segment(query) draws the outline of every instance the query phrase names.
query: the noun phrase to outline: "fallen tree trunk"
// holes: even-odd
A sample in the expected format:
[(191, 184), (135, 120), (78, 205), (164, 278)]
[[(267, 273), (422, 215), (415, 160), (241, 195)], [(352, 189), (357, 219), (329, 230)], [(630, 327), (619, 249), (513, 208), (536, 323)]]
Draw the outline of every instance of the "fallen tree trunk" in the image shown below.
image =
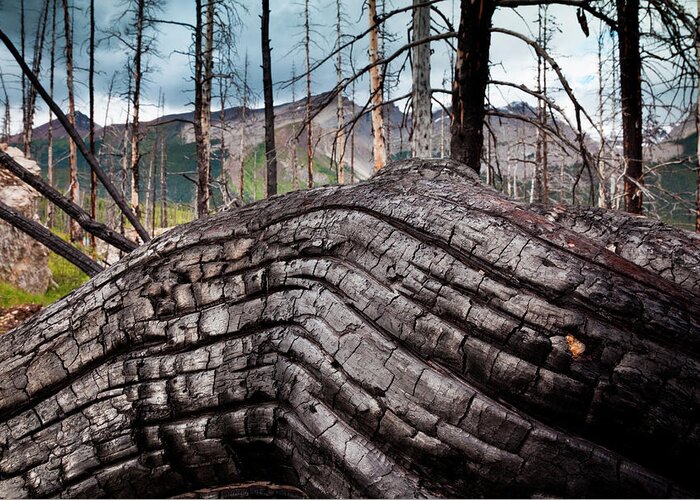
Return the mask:
[[(180, 226), (141, 248), (17, 329), (0, 338), (0, 496), (198, 496), (196, 492), (243, 491), (251, 484), (287, 485), (254, 490), (315, 496), (697, 496), (700, 431), (700, 304), (697, 269), (700, 240), (682, 231), (659, 226), (667, 240), (642, 242), (656, 250), (680, 242), (689, 248), (671, 254), (670, 269), (655, 269), (660, 260), (619, 256), (605, 232), (607, 211), (584, 214), (561, 207), (529, 207), (510, 201), (484, 184), (466, 166), (449, 161), (413, 161), (388, 166), (367, 183), (292, 193)], [(643, 219), (624, 217), (631, 235)], [(588, 231), (575, 221), (591, 219)]]

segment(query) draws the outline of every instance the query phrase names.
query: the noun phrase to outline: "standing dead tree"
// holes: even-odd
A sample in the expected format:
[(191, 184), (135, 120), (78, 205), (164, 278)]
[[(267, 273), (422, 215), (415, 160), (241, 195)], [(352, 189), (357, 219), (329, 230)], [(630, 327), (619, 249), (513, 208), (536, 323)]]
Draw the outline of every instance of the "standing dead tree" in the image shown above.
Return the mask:
[[(62, 0), (64, 23), (65, 55), (66, 73), (66, 82), (68, 94), (69, 108), (68, 119), (71, 127), (75, 128), (75, 103), (73, 77), (74, 77), (73, 52), (73, 47), (71, 23), (71, 18), (68, 0)], [(73, 203), (79, 203), (79, 184), (77, 166), (76, 144), (74, 138), (69, 138), (69, 179), (70, 201)], [(70, 238), (72, 242), (78, 241), (82, 236), (79, 225), (71, 219), (70, 224)]]
[[(424, 43), (413, 48), (411, 56), (413, 85), (412, 90), (412, 156), (427, 158), (432, 156), (431, 146), (432, 122), (432, 106), (430, 76), (430, 43)], [(427, 39), (430, 35), (430, 7), (425, 0), (413, 0), (413, 39), (418, 40)]]
[(207, 8), (203, 9), (202, 0), (196, 0), (196, 23), (194, 36), (195, 76), (194, 124), (197, 164), (197, 217), (202, 218), (209, 214), (211, 166), (211, 106), (213, 77), (215, 0), (205, 0)]
[[(277, 159), (275, 143), (274, 109), (271, 66), (271, 53), (269, 33), (269, 19), (270, 13), (269, 4), (269, 0), (263, 0), (261, 22), (261, 39), (263, 70), (264, 103), (265, 115), (265, 152), (267, 179), (266, 186), (267, 197), (277, 194)], [(308, 22), (308, 10), (307, 12), (307, 24)]]
[(378, 45), (379, 29), (379, 24), (377, 15), (376, 0), (368, 0), (367, 5), (368, 19), (370, 27), (369, 37), (370, 81), (370, 92), (372, 107), (372, 124), (373, 144), (374, 170), (378, 172), (386, 163), (386, 147), (384, 135), (384, 127), (382, 110), (383, 100), (382, 81), (379, 64), (380, 58)]
[(304, 30), (305, 36), (304, 40), (306, 71), (306, 114), (305, 118), (307, 134), (307, 184), (308, 188), (314, 188), (313, 169), (314, 152), (313, 143), (313, 125), (312, 106), (311, 83), (310, 39), (309, 0), (305, 0), (304, 19)]
[(388, 166), (367, 183), (288, 194), (179, 227), (131, 255), (17, 329), (0, 337), (0, 496), (162, 497), (222, 487), (238, 490), (251, 481), (268, 481), (321, 497), (496, 496), (615, 496), (672, 497), (697, 495), (696, 473), (700, 466), (697, 387), (700, 383), (700, 238), (648, 219), (597, 209), (532, 206), (516, 203), (481, 182), (472, 169), (450, 160), (408, 161)]
[[(34, 117), (36, 110), (36, 102), (37, 92), (31, 85), (27, 85), (26, 78), (22, 78), (25, 86), (26, 102), (26, 110), (24, 110), (25, 120), (23, 124), (22, 138), (24, 150), (24, 154), (26, 158), (31, 158), (31, 149), (33, 130)], [(42, 58), (44, 50), (45, 35), (48, 24), (49, 3), (55, 4), (55, 1), (49, 0), (44, 0), (38, 19), (38, 25), (36, 29), (32, 60), (32, 69), (35, 74), (39, 74), (41, 70)]]
[(455, 62), (455, 79), (452, 96), (451, 137), (450, 147), (451, 158), (463, 162), (476, 172), (480, 173), (483, 144), (483, 125), (485, 114), (484, 100), (489, 76), (488, 69), (490, 47), (492, 18), (496, 5), (495, 0), (481, 0), (474, 2), (462, 0), (457, 45), (458, 56)]

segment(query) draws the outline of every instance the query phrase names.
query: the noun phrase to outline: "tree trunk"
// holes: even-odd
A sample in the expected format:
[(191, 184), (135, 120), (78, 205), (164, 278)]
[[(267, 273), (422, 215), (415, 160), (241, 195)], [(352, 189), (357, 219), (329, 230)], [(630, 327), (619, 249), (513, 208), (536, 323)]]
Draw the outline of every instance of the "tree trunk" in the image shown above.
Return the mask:
[(377, 23), (376, 0), (368, 0), (367, 4), (368, 8), (368, 18), (370, 28), (369, 49), (369, 56), (372, 66), (370, 70), (370, 89), (372, 109), (371, 115), (372, 121), (374, 168), (375, 172), (384, 167), (386, 163), (386, 148), (384, 134), (384, 128), (382, 110), (382, 90), (383, 86), (378, 61), (379, 61), (378, 34), (379, 28)]
[(196, 0), (197, 17), (195, 33), (195, 85), (194, 126), (197, 162), (197, 198), (196, 205), (198, 218), (205, 217), (209, 212), (210, 186), (210, 169), (211, 151), (210, 130), (213, 66), (214, 0), (206, 0), (206, 21), (203, 27), (202, 18), (202, 0)]
[[(167, 186), (167, 166), (165, 140), (164, 134), (161, 138), (160, 147), (161, 147), (160, 154), (160, 196), (161, 218), (161, 228), (168, 227)], [(162, 98), (162, 109), (164, 114), (164, 95)]]
[[(94, 106), (95, 102), (94, 95), (95, 53), (95, 7), (94, 0), (90, 0), (90, 28), (89, 51), (89, 81), (88, 85), (89, 93), (89, 146), (92, 156), (96, 155), (95, 125)], [(93, 220), (97, 219), (96, 203), (97, 199), (97, 178), (96, 173), (92, 170), (91, 175), (90, 214)], [(96, 255), (96, 244), (95, 235), (90, 235), (90, 241), (93, 257)]]
[[(51, 40), (50, 57), (49, 96), (53, 101), (54, 95), (55, 65), (56, 31), (56, 0), (52, 2), (52, 23)], [(49, 107), (49, 114), (47, 134), (47, 182), (50, 187), (54, 188), (53, 172), (54, 168), (53, 151), (53, 112)], [(54, 225), (54, 207), (50, 203), (47, 209), (47, 226), (52, 229)]]
[(261, 28), (264, 96), (265, 118), (265, 151), (267, 179), (267, 198), (277, 194), (277, 165), (275, 141), (274, 109), (271, 67), (271, 53), (269, 33), (269, 19), (270, 13), (269, 4), (269, 0), (263, 0), (262, 24)]
[(641, 214), (643, 210), (643, 198), (640, 188), (644, 183), (642, 165), (642, 107), (641, 84), (641, 61), (639, 39), (639, 0), (616, 0), (618, 19), (618, 40), (620, 56), (620, 90), (622, 114), (623, 138), (623, 152), (625, 163), (625, 180), (624, 184), (625, 202), (625, 210), (631, 213)]
[[(545, 100), (547, 97), (546, 74), (546, 62), (542, 56), (538, 54), (537, 59), (537, 92), (542, 96), (537, 102), (537, 108), (538, 120), (541, 125), (537, 130), (535, 173), (534, 183), (536, 198), (539, 202), (544, 203), (548, 202), (548, 179), (547, 136), (544, 128), (547, 124), (547, 106)], [(548, 21), (547, 16), (546, 6), (540, 5), (538, 8), (538, 44), (545, 50), (547, 50), (547, 33), (546, 26)]]
[[(248, 69), (249, 65), (248, 58), (248, 54), (246, 51), (244, 66), (243, 91), (241, 107), (239, 157), (240, 164), (239, 177), (239, 195), (243, 203), (244, 201), (244, 185), (245, 163), (245, 155), (244, 140), (246, 132), (246, 114), (248, 102)], [(253, 186), (253, 191), (256, 189)]]
[[(345, 145), (346, 140), (345, 135), (345, 126), (343, 102), (343, 93), (342, 90), (338, 93), (337, 100), (337, 129), (335, 150), (336, 154), (336, 165), (337, 183), (341, 185), (345, 184), (344, 167)], [(337, 52), (337, 77), (338, 87), (342, 89), (342, 55), (341, 44), (342, 46), (341, 17), (342, 9), (341, 0), (336, 0), (336, 30), (337, 44), (336, 48)]]
[(145, 0), (137, 0), (136, 23), (136, 41), (134, 55), (133, 84), (132, 104), (131, 143), (131, 154), (130, 167), (132, 180), (131, 185), (131, 206), (138, 219), (141, 220), (142, 216), (140, 206), (140, 148), (141, 136), (139, 128), (140, 96), (141, 90), (143, 42), (143, 28), (145, 4)]
[[(432, 157), (431, 146), (432, 116), (431, 107), (430, 62), (430, 44), (426, 43), (414, 47), (411, 52), (413, 85), (412, 90), (412, 156), (427, 158)], [(413, 41), (424, 39), (430, 37), (430, 6), (426, 0), (413, 0)]]
[[(36, 102), (37, 92), (33, 87), (25, 82), (26, 88), (26, 119), (24, 123), (23, 136), (24, 154), (26, 158), (31, 158), (31, 149), (33, 130), (34, 117), (36, 109)], [(32, 69), (35, 74), (39, 74), (41, 70), (41, 64), (46, 30), (48, 23), (49, 0), (44, 0), (39, 18), (39, 26), (37, 26), (33, 52), (32, 65)]]
[(458, 55), (455, 62), (455, 80), (453, 84), (451, 132), (451, 158), (465, 163), (476, 172), (480, 173), (483, 144), (483, 123), (485, 115), (485, 95), (489, 72), (489, 58), (492, 18), (495, 8), (495, 0), (461, 0), (461, 15), (458, 36)]
[(309, 4), (309, 0), (305, 0), (305, 49), (307, 98), (306, 99), (306, 115), (305, 119), (307, 130), (307, 185), (310, 189), (314, 187), (313, 172), (313, 160), (314, 156), (313, 141), (313, 132), (311, 84), (310, 42)]
[[(65, 48), (66, 80), (68, 94), (69, 108), (68, 119), (71, 126), (75, 128), (75, 102), (73, 88), (73, 62), (72, 37), (71, 24), (68, 0), (63, 0)], [(79, 183), (77, 173), (77, 155), (75, 141), (69, 137), (69, 181), (70, 201), (76, 205), (79, 200)], [(70, 224), (70, 238), (72, 242), (76, 242), (83, 236), (79, 225), (75, 221), (71, 219)]]
[(646, 496), (663, 497), (696, 496), (700, 454), (698, 422), (700, 371), (700, 237), (657, 222), (598, 209), (529, 206), (511, 201), (481, 182), (469, 167), (455, 162), (408, 160), (386, 168), (372, 180), (349, 189), (326, 188), (290, 194), (176, 228), (128, 257), (0, 340), (0, 496), (165, 497), (208, 488), (239, 487), (259, 480), (298, 488), (308, 495), (326, 497), (502, 496)]
[(698, 72), (696, 76), (698, 91), (696, 95), (696, 137), (698, 137), (696, 151), (696, 203), (695, 226), (696, 232), (700, 233), (700, 0), (697, 0), (697, 10), (698, 14), (696, 18), (696, 60), (698, 64)]

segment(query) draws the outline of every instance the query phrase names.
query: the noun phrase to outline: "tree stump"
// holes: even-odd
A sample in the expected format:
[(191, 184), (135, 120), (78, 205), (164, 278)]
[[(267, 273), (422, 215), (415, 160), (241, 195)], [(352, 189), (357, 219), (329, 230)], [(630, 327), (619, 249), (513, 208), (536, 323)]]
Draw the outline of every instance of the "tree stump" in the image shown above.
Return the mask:
[(599, 210), (517, 204), (487, 186), (464, 165), (444, 160), (409, 160), (386, 167), (368, 183), (314, 189), (276, 197), (181, 226), (143, 246), (66, 297), (0, 339), (0, 497), (91, 496), (136, 497), (194, 496), (203, 491), (251, 491), (247, 485), (273, 485), (255, 490), (333, 497), (498, 496), (696, 496), (699, 459), (700, 238), (647, 219)]

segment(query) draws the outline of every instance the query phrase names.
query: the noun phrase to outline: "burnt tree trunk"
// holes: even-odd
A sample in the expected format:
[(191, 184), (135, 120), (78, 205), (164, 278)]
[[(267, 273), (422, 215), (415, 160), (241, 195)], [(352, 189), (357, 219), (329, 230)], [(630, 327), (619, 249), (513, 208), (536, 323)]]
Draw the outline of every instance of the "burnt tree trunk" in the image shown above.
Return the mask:
[(470, 167), (448, 160), (408, 160), (385, 168), (368, 183), (287, 194), (180, 226), (137, 250), (19, 328), (0, 337), (0, 497), (83, 496), (148, 497), (232, 491), (265, 481), (313, 496), (697, 496), (696, 474), (700, 467), (700, 237), (650, 220), (597, 209), (529, 206), (512, 201), (481, 182)]
[(373, 149), (374, 167), (375, 173), (385, 166), (386, 162), (386, 150), (385, 131), (382, 111), (383, 107), (383, 82), (379, 62), (381, 58), (378, 45), (379, 29), (376, 0), (368, 0), (367, 4), (369, 25), (370, 29), (369, 40), (369, 59), (372, 66), (370, 68), (370, 95), (372, 107), (371, 115), (372, 121)]
[(625, 164), (625, 179), (624, 183), (625, 203), (625, 210), (631, 213), (641, 214), (643, 210), (643, 196), (640, 188), (644, 183), (643, 176), (642, 151), (643, 147), (642, 116), (641, 67), (639, 21), (639, 0), (616, 0), (619, 23), (618, 29), (620, 66), (620, 92), (622, 115), (623, 139), (623, 152)]
[(266, 197), (277, 195), (277, 165), (275, 139), (273, 88), (271, 68), (271, 53), (269, 33), (269, 19), (270, 15), (269, 0), (263, 0), (261, 22), (261, 39), (263, 71), (264, 101), (265, 123), (264, 127), (265, 133), (266, 185)]
[(460, 22), (457, 45), (457, 55), (455, 63), (455, 79), (453, 83), (452, 103), (451, 138), (450, 150), (452, 159), (465, 163), (476, 172), (480, 173), (483, 144), (483, 125), (485, 114), (485, 98), (489, 72), (489, 60), (492, 18), (495, 8), (495, 0), (462, 0)]
[[(432, 105), (430, 79), (430, 59), (431, 53), (430, 42), (413, 47), (411, 51), (412, 73), (412, 145), (412, 157), (428, 158), (432, 156), (431, 146), (432, 118)], [(430, 6), (426, 0), (413, 0), (412, 23), (413, 41), (425, 39), (430, 36)], [(389, 125), (387, 131), (391, 129)]]

